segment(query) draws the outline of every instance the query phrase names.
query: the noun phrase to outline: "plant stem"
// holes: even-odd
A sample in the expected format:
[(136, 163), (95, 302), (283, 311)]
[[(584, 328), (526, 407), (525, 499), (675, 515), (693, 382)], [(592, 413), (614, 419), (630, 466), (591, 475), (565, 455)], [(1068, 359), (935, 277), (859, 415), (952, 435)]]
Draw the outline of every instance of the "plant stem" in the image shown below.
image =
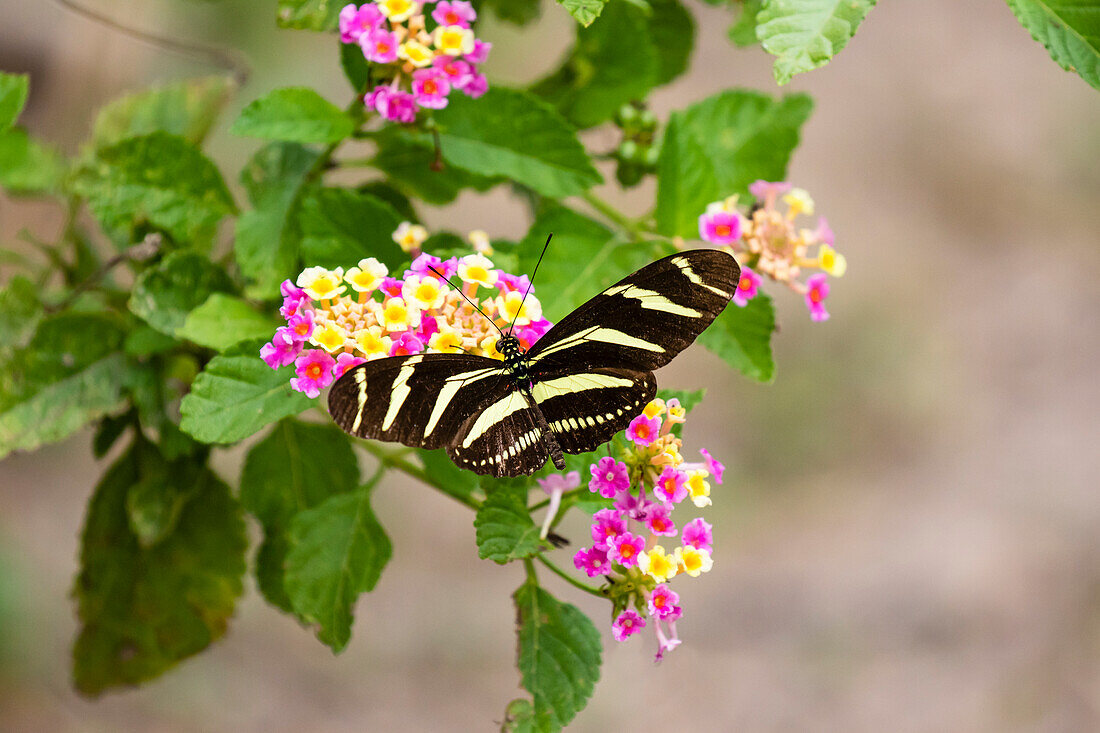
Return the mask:
[[(603, 592), (584, 583), (574, 578), (545, 558), (543, 554), (539, 554), (535, 556), (540, 562), (561, 578), (578, 589), (598, 597), (603, 598), (607, 597)], [(524, 562), (530, 562), (529, 560)]]
[(438, 490), (453, 499), (474, 510), (479, 509), (480, 503), (472, 497), (436, 483), (424, 470), (402, 457), (402, 450), (392, 451), (382, 447), (371, 441), (364, 441), (358, 444), (378, 459), (385, 466), (396, 469)]
[(639, 239), (644, 232), (640, 231), (634, 222), (608, 203), (590, 191), (586, 191), (581, 194), (581, 198), (585, 201), (604, 217), (629, 234), (632, 239)]

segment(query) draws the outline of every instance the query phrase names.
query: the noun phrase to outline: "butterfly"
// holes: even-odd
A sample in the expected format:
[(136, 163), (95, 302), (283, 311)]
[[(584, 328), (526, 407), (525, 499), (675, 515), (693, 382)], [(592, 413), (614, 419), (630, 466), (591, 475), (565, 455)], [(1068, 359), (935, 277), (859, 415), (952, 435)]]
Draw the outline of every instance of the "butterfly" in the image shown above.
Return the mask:
[(646, 265), (587, 301), (557, 323), (526, 351), (508, 329), (496, 343), (504, 361), (466, 353), (417, 354), (372, 360), (348, 370), (331, 388), (328, 398), (329, 411), (337, 425), (350, 434), (428, 449), (443, 448), (458, 466), (497, 477), (529, 475), (539, 470), (549, 457), (559, 470), (566, 468), (563, 455), (591, 452), (626, 427), (656, 395), (655, 371), (691, 344), (722, 311), (735, 294), (741, 271), (734, 258), (722, 250), (704, 249), (676, 253)]

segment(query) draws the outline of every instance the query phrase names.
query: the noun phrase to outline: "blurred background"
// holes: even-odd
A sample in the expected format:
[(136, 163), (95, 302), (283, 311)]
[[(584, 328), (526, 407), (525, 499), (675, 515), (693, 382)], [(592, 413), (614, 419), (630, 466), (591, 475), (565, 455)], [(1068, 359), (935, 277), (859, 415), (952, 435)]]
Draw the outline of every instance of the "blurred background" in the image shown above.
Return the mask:
[[(1100, 97), (1078, 77), (1060, 70), (999, 0), (881, 3), (834, 62), (789, 84), (817, 102), (789, 177), (812, 193), (850, 265), (828, 301), (833, 320), (813, 325), (799, 297), (774, 289), (782, 330), (775, 336), (779, 376), (770, 387), (750, 383), (697, 346), (660, 373), (662, 387), (709, 389), (686, 426), (687, 449), (708, 448), (731, 468), (706, 516), (715, 525), (716, 563), (710, 575), (683, 585), (682, 646), (656, 667), (651, 634), (617, 645), (610, 636), (607, 606), (547, 576), (547, 588), (588, 612), (604, 631), (605, 663), (594, 697), (571, 728), (578, 731), (1100, 731), (1100, 287)], [(510, 594), (521, 581), (522, 568), (478, 561), (469, 510), (396, 477), (377, 492), (377, 513), (395, 541), (394, 557), (375, 592), (361, 599), (350, 649), (337, 658), (292, 619), (265, 605), (251, 586), (224, 641), (147, 686), (88, 701), (71, 692), (68, 651), (76, 630), (70, 590), (84, 506), (102, 466), (94, 464), (85, 432), (66, 443), (0, 462), (0, 727), (6, 731), (260, 731), (489, 730), (518, 689)], [(0, 0), (0, 68), (32, 74), (32, 93), (23, 124), (71, 153), (85, 140), (96, 108), (125, 91), (217, 70), (134, 40), (43, 1)], [(341, 105), (347, 97), (333, 37), (275, 29), (273, 1), (100, 0), (94, 6), (138, 28), (242, 49), (255, 71), (207, 146), (232, 186), (256, 143), (225, 133), (244, 103), (277, 86), (310, 84)], [(691, 72), (651, 98), (658, 115), (734, 85), (777, 93), (764, 52), (736, 49), (726, 40), (727, 12), (687, 0), (699, 23)], [(554, 68), (573, 33), (570, 17), (547, 1), (541, 22), (521, 30), (489, 20), (478, 34), (495, 43), (486, 71), (494, 83), (526, 83)], [(522, 204), (499, 191), (424, 213), (431, 225), (519, 238), (529, 225)], [(52, 205), (0, 198), (0, 242), (12, 248), (22, 228), (52, 237), (60, 221)], [(600, 193), (636, 214), (652, 204), (652, 185), (623, 196), (611, 185)], [(216, 466), (234, 483), (241, 459), (239, 451), (220, 454)], [(617, 142), (611, 131), (594, 131), (588, 142), (607, 150)], [(574, 523), (565, 533), (579, 540), (585, 527)]]

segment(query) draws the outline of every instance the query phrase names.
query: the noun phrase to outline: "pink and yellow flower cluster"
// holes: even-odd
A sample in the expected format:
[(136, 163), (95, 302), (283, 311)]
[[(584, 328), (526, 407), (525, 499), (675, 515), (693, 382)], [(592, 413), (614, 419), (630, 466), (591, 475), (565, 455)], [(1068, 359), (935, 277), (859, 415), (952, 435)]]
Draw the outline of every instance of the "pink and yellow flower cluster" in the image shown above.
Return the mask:
[(379, 82), (364, 98), (365, 105), (389, 120), (407, 124), (415, 121), (418, 108), (439, 109), (446, 106), (450, 92), (456, 89), (476, 99), (488, 89), (487, 79), (477, 71), (477, 65), (485, 61), (492, 44), (477, 39), (471, 26), (478, 16), (471, 3), (463, 0), (375, 0), (362, 5), (348, 4), (339, 14), (340, 39), (345, 43), (359, 45), (366, 59), (373, 64), (372, 74)]
[[(649, 403), (625, 431), (626, 446), (617, 458), (606, 456), (590, 466), (589, 490), (612, 502), (612, 506), (595, 512), (591, 526), (592, 545), (583, 547), (574, 555), (574, 565), (591, 577), (602, 575), (608, 580), (607, 593), (613, 602), (613, 635), (622, 642), (652, 622), (658, 644), (657, 661), (680, 643), (675, 626), (683, 614), (678, 595), (668, 584), (676, 577), (698, 577), (712, 568), (712, 526), (699, 516), (678, 527), (672, 516), (676, 508), (690, 504), (699, 509), (710, 505), (710, 479), (721, 485), (724, 467), (705, 450), (700, 451), (703, 461), (686, 462), (681, 454), (682, 440), (672, 428), (686, 421), (686, 411), (677, 399), (656, 399)], [(672, 542), (668, 550), (663, 542)]]
[[(742, 308), (758, 294), (763, 274), (786, 285), (803, 296), (814, 322), (830, 318), (824, 303), (829, 293), (828, 276), (841, 277), (846, 269), (846, 258), (834, 249), (834, 236), (824, 217), (820, 217), (814, 229), (797, 227), (796, 220), (801, 215), (813, 216), (815, 203), (806, 191), (792, 187), (789, 183), (758, 180), (748, 187), (757, 204), (746, 216), (738, 211), (738, 196), (710, 204), (699, 218), (699, 233), (703, 240), (730, 250), (742, 265), (742, 274), (733, 302)], [(818, 269), (824, 271), (809, 276), (805, 281), (798, 280), (804, 269)], [(785, 211), (780, 209), (780, 200), (785, 206)]]
[[(293, 388), (313, 398), (351, 367), (371, 359), (420, 353), (454, 353), (459, 351), (502, 359), (496, 348), (499, 331), (514, 323), (514, 334), (527, 349), (553, 325), (542, 316), (541, 306), (533, 290), (523, 299), (530, 286), (530, 279), (497, 269), (483, 252), (491, 253), (484, 231), (471, 232), (475, 253), (443, 260), (419, 250), (428, 233), (422, 227), (405, 222), (393, 236), (413, 258), (400, 279), (391, 276), (386, 265), (373, 258), (365, 258), (349, 269), (308, 267), (293, 281), (282, 283), (283, 304), (280, 313), (287, 322), (260, 351), (261, 358), (273, 369), (294, 364), (296, 376), (289, 381)], [(456, 277), (460, 282), (461, 294), (443, 279)]]

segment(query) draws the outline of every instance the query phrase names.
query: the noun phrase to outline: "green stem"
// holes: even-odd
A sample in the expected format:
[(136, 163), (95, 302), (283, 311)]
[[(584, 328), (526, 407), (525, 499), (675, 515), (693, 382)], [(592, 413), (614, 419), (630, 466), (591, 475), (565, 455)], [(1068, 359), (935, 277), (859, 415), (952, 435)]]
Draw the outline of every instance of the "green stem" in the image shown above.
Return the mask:
[(604, 217), (629, 234), (634, 239), (638, 239), (644, 233), (639, 230), (634, 222), (608, 203), (590, 191), (585, 191), (580, 196), (599, 213)]
[(396, 469), (438, 490), (453, 499), (474, 510), (478, 509), (480, 505), (474, 498), (437, 483), (422, 469), (404, 458), (402, 449), (393, 452), (369, 440), (357, 443), (378, 459), (385, 466)]
[[(608, 597), (601, 591), (577, 580), (555, 565), (541, 554), (535, 556), (540, 562), (561, 578), (578, 589), (598, 597), (606, 599)], [(533, 567), (529, 571), (529, 577), (533, 576)], [(525, 560), (525, 563), (529, 564), (531, 560)]]

